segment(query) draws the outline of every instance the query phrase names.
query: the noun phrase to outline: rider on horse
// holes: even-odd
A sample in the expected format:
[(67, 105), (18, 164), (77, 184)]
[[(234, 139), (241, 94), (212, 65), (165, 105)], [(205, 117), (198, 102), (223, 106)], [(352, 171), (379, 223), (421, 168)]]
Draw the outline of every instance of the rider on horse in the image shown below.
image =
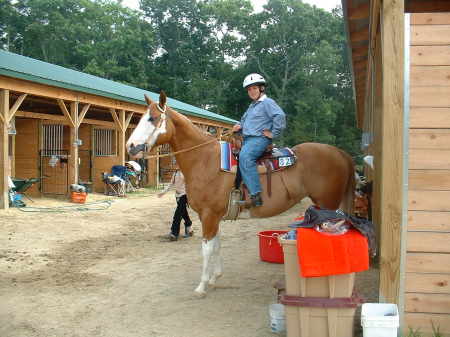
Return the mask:
[(283, 111), (273, 99), (267, 97), (265, 93), (266, 82), (263, 76), (253, 73), (246, 76), (243, 82), (243, 87), (247, 92), (252, 101), (240, 122), (233, 126), (233, 132), (237, 132), (242, 131), (244, 139), (243, 145), (239, 155), (239, 167), (244, 182), (249, 190), (253, 207), (262, 206), (261, 187), (256, 161), (272, 143), (273, 138), (278, 137), (286, 126), (285, 114)]

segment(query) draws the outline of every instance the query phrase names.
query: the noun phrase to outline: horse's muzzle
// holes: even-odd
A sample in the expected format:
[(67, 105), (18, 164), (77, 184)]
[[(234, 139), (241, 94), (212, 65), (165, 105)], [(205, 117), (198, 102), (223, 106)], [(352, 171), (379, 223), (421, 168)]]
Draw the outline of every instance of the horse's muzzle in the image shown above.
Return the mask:
[(132, 145), (130, 145), (128, 149), (128, 153), (133, 156), (135, 156), (139, 153), (142, 152), (146, 152), (147, 150), (147, 144), (140, 144), (135, 146), (133, 143)]

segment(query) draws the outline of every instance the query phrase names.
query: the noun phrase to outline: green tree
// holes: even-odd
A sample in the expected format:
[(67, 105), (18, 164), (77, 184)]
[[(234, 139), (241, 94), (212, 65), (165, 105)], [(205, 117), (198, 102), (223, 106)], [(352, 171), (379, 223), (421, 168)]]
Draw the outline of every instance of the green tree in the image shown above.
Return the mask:
[(14, 20), (10, 20), (8, 27), (10, 32), (14, 32), (13, 43), (9, 37), (8, 50), (52, 63), (138, 86), (145, 87), (147, 82), (146, 73), (146, 63), (154, 45), (151, 27), (146, 22), (140, 18), (138, 13), (111, 1), (67, 0), (24, 0), (17, 2), (9, 2)]

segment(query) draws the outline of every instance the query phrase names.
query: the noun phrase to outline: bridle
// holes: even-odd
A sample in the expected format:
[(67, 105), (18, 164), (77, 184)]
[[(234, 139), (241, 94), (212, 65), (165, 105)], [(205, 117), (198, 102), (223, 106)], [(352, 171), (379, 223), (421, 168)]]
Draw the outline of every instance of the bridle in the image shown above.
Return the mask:
[[(174, 156), (178, 154), (191, 151), (198, 148), (209, 144), (214, 142), (218, 140), (219, 139), (214, 138), (206, 142), (184, 149), (178, 151), (172, 152), (165, 154), (160, 154), (154, 155), (144, 156), (144, 159), (148, 159), (168, 157)], [(157, 126), (155, 128), (149, 136), (150, 139), (152, 135), (161, 127), (162, 123), (162, 122), (166, 120), (166, 113), (167, 105), (166, 105), (162, 108), (157, 104), (156, 103), (157, 109), (161, 112), (160, 119)], [(144, 152), (148, 152), (148, 144), (146, 143), (145, 142), (143, 150)], [(229, 132), (220, 137), (226, 136), (232, 134)]]

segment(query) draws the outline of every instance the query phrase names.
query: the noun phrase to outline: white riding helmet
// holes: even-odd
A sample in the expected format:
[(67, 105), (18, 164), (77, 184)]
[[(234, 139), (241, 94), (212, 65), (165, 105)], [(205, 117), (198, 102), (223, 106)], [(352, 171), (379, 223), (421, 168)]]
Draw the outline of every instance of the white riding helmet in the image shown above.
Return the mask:
[(244, 89), (251, 85), (256, 84), (266, 84), (264, 77), (259, 74), (255, 73), (253, 73), (246, 76), (243, 82), (243, 87)]

